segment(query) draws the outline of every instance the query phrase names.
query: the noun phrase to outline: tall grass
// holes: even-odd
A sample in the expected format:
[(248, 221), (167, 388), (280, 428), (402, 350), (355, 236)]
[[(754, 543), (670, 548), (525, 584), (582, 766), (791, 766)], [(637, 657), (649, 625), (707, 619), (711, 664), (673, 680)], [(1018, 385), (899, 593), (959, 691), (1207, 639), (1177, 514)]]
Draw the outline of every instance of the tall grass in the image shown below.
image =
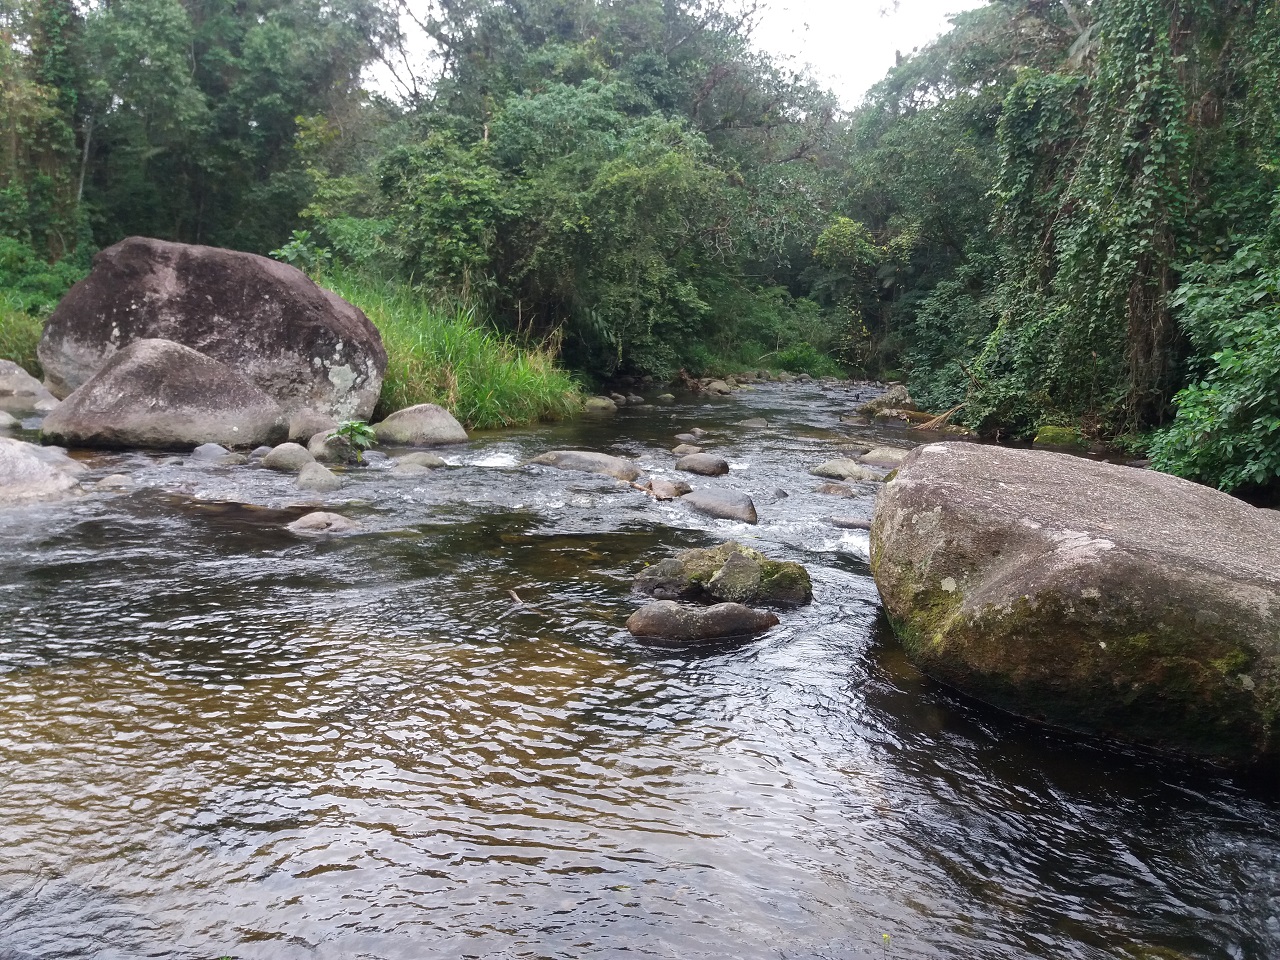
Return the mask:
[(363, 310), (380, 332), (389, 357), (377, 411), (378, 417), (417, 403), (436, 403), (448, 409), (468, 427), (482, 429), (564, 418), (580, 410), (582, 397), (578, 384), (556, 364), (554, 350), (546, 346), (522, 346), (484, 327), (469, 307), (444, 308), (427, 301), (407, 286), (336, 270), (319, 280), (326, 287)]
[(0, 358), (13, 361), (38, 378), (44, 375), (35, 353), (43, 327), (43, 321), (7, 302), (4, 294), (0, 291)]

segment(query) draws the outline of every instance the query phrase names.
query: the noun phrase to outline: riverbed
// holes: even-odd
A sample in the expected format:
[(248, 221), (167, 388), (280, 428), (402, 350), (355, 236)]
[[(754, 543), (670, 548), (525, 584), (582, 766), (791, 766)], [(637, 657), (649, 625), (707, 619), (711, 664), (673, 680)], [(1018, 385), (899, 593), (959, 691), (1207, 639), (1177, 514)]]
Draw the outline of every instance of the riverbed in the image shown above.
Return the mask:
[[(989, 710), (923, 678), (906, 662), (884, 621), (867, 563), (867, 533), (835, 526), (831, 518), (871, 518), (875, 485), (856, 485), (852, 499), (820, 495), (807, 469), (855, 443), (915, 443), (908, 432), (841, 421), (865, 395), (852, 385), (763, 385), (720, 399), (694, 397), (609, 418), (485, 434), (444, 453), (450, 468), (397, 478), (381, 460), (346, 472), (344, 490), (325, 498), (299, 494), (291, 477), (251, 466), (217, 467), (144, 454), (84, 455), (91, 478), (128, 473), (135, 487), (0, 515), (0, 958), (303, 960), (616, 957), (1004, 960), (1280, 957), (1280, 803), (1272, 790), (1201, 765), (1044, 729)], [(638, 641), (621, 627), (640, 602), (630, 582), (647, 561), (732, 538), (810, 569), (816, 599), (761, 638), (691, 651)], [(728, 477), (687, 479), (751, 493), (761, 518), (757, 527), (711, 519), (604, 477), (520, 465), (545, 450), (581, 448), (634, 457), (648, 473), (674, 479), (673, 436), (697, 425), (732, 468)], [(284, 527), (316, 504), (361, 522), (360, 534), (320, 539), (295, 536)]]

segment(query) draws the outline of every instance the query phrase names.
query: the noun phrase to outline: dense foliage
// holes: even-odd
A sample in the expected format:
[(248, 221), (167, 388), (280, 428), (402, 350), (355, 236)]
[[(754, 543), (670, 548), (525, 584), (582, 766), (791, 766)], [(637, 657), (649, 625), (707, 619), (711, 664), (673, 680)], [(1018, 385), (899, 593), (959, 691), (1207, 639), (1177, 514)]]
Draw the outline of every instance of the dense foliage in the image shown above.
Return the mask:
[(132, 0), (77, 5), (69, 0), (0, 0), (0, 232), (0, 277), (9, 311), (36, 311), (84, 269), (89, 252), (133, 232), (272, 252), (313, 271), (337, 270), (372, 289), (416, 290), (421, 302), (457, 301), (521, 343), (543, 343), (592, 378), (757, 366), (906, 376), (917, 399), (994, 438), (1027, 438), (1048, 423), (1136, 446), (1152, 433), (1159, 466), (1228, 488), (1267, 488), (1280, 474), (1276, 337), (1277, 201), (1280, 178), (1280, 7), (1271, 0), (996, 0), (955, 18), (953, 30), (901, 62), (850, 111), (804, 74), (757, 51), (752, 0)]

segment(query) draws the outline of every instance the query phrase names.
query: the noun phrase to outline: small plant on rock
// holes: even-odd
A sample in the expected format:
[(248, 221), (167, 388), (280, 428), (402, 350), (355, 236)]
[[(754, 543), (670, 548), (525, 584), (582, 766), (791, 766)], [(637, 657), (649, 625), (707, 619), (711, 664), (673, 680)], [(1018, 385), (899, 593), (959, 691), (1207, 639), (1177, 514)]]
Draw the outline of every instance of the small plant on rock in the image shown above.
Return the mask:
[(349, 420), (342, 423), (333, 431), (332, 435), (348, 444), (353, 452), (357, 462), (363, 462), (363, 452), (373, 446), (376, 438), (373, 429), (367, 422), (360, 420)]

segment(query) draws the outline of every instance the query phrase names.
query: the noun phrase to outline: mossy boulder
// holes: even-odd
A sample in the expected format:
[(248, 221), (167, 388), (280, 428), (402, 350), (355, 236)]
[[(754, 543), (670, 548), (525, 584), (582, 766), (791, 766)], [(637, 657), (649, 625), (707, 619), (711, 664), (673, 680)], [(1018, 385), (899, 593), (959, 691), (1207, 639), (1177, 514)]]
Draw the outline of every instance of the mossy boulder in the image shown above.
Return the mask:
[(768, 604), (788, 607), (806, 604), (812, 600), (812, 585), (807, 571), (800, 563), (773, 560), (733, 540), (716, 547), (686, 550), (646, 568), (636, 577), (636, 586), (641, 592), (662, 598)]
[(1067, 727), (1229, 762), (1277, 764), (1280, 747), (1280, 513), (1257, 509), (1209, 488), (1169, 476), (1060, 454), (950, 442), (915, 449), (880, 493), (871, 535), (871, 565), (886, 611), (909, 656), (924, 672), (949, 685), (1018, 715)]
[(1087, 443), (1079, 431), (1071, 428), (1045, 424), (1038, 428), (1033, 441), (1033, 445), (1038, 448), (1048, 447), (1066, 449), (1083, 450), (1087, 448)]

